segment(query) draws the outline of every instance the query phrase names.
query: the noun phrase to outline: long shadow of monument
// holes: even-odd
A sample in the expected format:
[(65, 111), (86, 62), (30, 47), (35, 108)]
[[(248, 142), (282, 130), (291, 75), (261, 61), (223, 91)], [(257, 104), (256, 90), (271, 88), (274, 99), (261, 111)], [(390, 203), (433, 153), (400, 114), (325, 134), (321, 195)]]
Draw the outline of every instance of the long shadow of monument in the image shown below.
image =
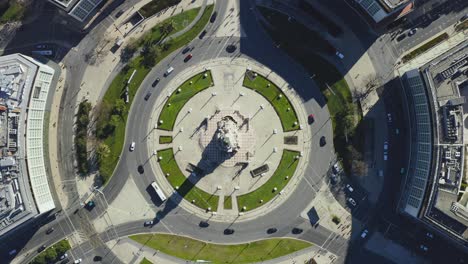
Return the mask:
[[(162, 210), (158, 211), (155, 219), (156, 223), (166, 216), (181, 203), (182, 199), (189, 194), (198, 182), (207, 175), (212, 173), (223, 163), (234, 156), (236, 152), (228, 152), (225, 147), (227, 143), (218, 137), (216, 132), (214, 134), (210, 141), (206, 146), (202, 153), (200, 160), (196, 165), (189, 164), (191, 173), (181, 185), (171, 195)], [(216, 195), (213, 192), (208, 199), (204, 201), (207, 205), (206, 210), (208, 208), (209, 201)], [(173, 159), (177, 155), (179, 151), (175, 151)], [(199, 127), (203, 127), (203, 122), (207, 122), (205, 119)]]

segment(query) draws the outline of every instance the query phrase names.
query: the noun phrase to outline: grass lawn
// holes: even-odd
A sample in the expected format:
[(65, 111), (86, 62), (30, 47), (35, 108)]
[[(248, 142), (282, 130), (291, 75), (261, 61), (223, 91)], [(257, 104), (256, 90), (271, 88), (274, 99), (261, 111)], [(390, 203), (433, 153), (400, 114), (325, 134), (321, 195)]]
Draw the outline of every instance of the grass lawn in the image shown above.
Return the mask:
[(225, 196), (224, 199), (224, 209), (232, 209), (232, 197), (230, 196)]
[[(259, 75), (252, 80), (245, 74), (243, 85), (244, 86), (251, 89), (256, 91), (269, 101), (272, 105), (279, 117), (281, 121), (282, 125), (284, 131), (290, 131), (299, 129), (299, 122), (294, 108), (285, 94), (273, 83), (264, 77)], [(298, 125), (294, 125), (294, 121), (298, 123)], [(268, 88), (268, 83), (270, 85)], [(282, 96), (280, 99), (280, 95)], [(288, 112), (288, 108), (290, 109)]]
[(449, 38), (448, 34), (446, 33), (442, 33), (444, 34), (439, 35), (423, 45), (407, 54), (408, 55), (403, 56), (402, 60), (403, 64), (413, 59), (423, 53), (432, 48), (438, 44)]
[(8, 8), (0, 15), (0, 23), (4, 23), (8, 22), (17, 21), (21, 20), (23, 17), (25, 12), (25, 8), (23, 4), (18, 3), (18, 1), (10, 1)]
[(143, 260), (139, 263), (142, 264), (154, 264), (152, 262), (145, 258), (143, 258)]
[[(174, 28), (169, 36), (182, 30), (188, 26), (195, 18), (200, 10), (200, 7), (191, 9), (177, 15), (164, 20), (163, 24), (172, 23)], [(144, 43), (148, 41), (156, 43), (156, 42), (160, 41), (163, 36), (161, 30), (157, 26), (152, 28), (149, 32), (144, 34), (144, 36), (140, 38), (138, 45), (140, 46)]]
[(175, 190), (177, 186), (179, 187), (177, 191), (183, 197), (190, 202), (195, 201), (193, 204), (203, 209), (210, 207), (212, 211), (217, 211), (219, 196), (210, 194), (198, 188), (191, 182), (187, 178), (182, 172), (179, 167), (174, 157), (174, 154), (172, 148), (162, 150), (158, 151), (158, 157), (163, 157), (159, 162), (161, 169), (165, 175), (169, 174), (168, 180)]
[[(299, 155), (299, 152), (285, 149), (278, 167), (268, 181), (257, 189), (251, 192), (237, 197), (237, 202), (240, 211), (245, 205), (247, 211), (254, 209), (262, 205), (260, 202), (261, 198), (263, 200), (263, 204), (269, 201), (275, 197), (286, 185), (290, 180), (294, 174), (299, 161), (295, 159), (295, 156)], [(277, 187), (277, 191), (273, 192), (273, 187)], [(288, 179), (284, 178), (288, 175)]]
[(159, 139), (159, 144), (167, 144), (172, 143), (173, 138), (171, 137), (173, 136), (160, 136)]
[[(180, 86), (172, 94), (166, 102), (164, 107), (161, 112), (159, 117), (159, 121), (162, 119), (163, 123), (158, 122), (158, 129), (172, 131), (177, 117), (180, 111), (185, 104), (195, 95), (199, 92), (206, 89), (211, 86), (213, 80), (212, 79), (211, 72), (207, 70), (207, 78), (204, 77), (205, 72), (200, 73), (194, 76), (186, 81)], [(181, 92), (178, 92), (178, 89), (181, 89)]]
[[(117, 99), (122, 98), (127, 80), (133, 72), (133, 70), (138, 70), (129, 86), (129, 94), (130, 104), (127, 104), (127, 110), (129, 110), (135, 95), (143, 80), (151, 69), (146, 68), (141, 64), (142, 57), (138, 56), (127, 64), (127, 65), (114, 79), (104, 95), (103, 101), (113, 106)], [(125, 137), (125, 130), (127, 118), (127, 113), (116, 126), (113, 133), (109, 135), (104, 139), (104, 143), (108, 145), (111, 151), (110, 155), (104, 158), (100, 166), (99, 170), (104, 182), (106, 184), (112, 175), (121, 154)], [(171, 53), (187, 44), (198, 35), (208, 22), (214, 7), (212, 4), (206, 7), (201, 19), (188, 31), (179, 37), (166, 42), (171, 46), (166, 50), (160, 50), (157, 62), (159, 62)], [(165, 22), (163, 21), (155, 27), (155, 33)], [(178, 19), (177, 16), (186, 16), (182, 13), (169, 19)], [(110, 116), (109, 118), (105, 120), (110, 120)]]
[(299, 240), (283, 238), (281, 239), (270, 239), (241, 244), (227, 245), (207, 243), (202, 241), (196, 240), (186, 237), (164, 234), (143, 234), (139, 235), (129, 236), (132, 240), (167, 254), (183, 259), (192, 261), (199, 260), (211, 261), (213, 263), (251, 263), (264, 261), (286, 255), (311, 246), (311, 243)]

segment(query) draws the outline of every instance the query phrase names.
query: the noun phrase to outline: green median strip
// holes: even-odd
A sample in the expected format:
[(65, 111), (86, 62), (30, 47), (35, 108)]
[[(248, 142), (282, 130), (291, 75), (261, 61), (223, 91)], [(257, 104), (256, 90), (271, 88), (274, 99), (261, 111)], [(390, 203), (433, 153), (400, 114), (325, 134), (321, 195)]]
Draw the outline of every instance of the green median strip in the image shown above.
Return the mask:
[(450, 37), (448, 35), (447, 33), (444, 33), (434, 38), (420, 47), (412, 51), (406, 55), (402, 57), (402, 62), (405, 63), (415, 58), (421, 54), (427, 51)]
[(177, 257), (181, 259), (192, 261), (208, 261), (214, 263), (234, 263), (238, 264), (245, 263), (255, 263), (277, 258), (309, 247), (314, 244), (300, 240), (285, 238), (281, 238), (269, 239), (240, 244), (233, 244), (229, 245), (223, 244), (215, 244), (197, 240), (191, 238), (173, 235), (159, 234), (145, 234), (130, 236), (131, 239), (141, 244), (169, 255)]
[(167, 178), (172, 187), (177, 190), (178, 194), (182, 196), (185, 199), (197, 206), (205, 210), (210, 207), (212, 211), (217, 211), (218, 206), (219, 196), (212, 194), (210, 194), (198, 188), (183, 174), (178, 165), (175, 159), (174, 154), (172, 148), (161, 150), (157, 152), (158, 158), (162, 158), (159, 160), (159, 164), (163, 173)]
[(38, 255), (29, 263), (34, 264), (39, 264), (54, 263), (60, 260), (60, 257), (64, 255), (67, 251), (71, 249), (71, 247), (68, 241), (69, 240), (64, 239), (54, 244)]
[[(125, 138), (125, 129), (127, 120), (128, 112), (139, 87), (151, 69), (144, 66), (144, 56), (140, 55), (130, 61), (114, 79), (105, 94), (102, 102), (98, 107), (99, 111), (98, 116), (96, 133), (99, 140), (104, 142), (110, 149), (109, 155), (102, 158), (99, 166), (99, 170), (104, 182), (107, 183), (111, 176), (119, 160)], [(201, 32), (208, 22), (214, 7), (213, 5), (207, 6), (198, 22), (189, 30), (180, 36), (165, 42), (164, 44), (153, 44), (157, 54), (156, 63), (158, 63), (174, 51), (186, 45)], [(129, 103), (125, 105), (119, 116), (115, 114), (117, 102), (123, 98), (127, 81), (136, 69), (134, 77), (128, 86), (129, 92)], [(178, 16), (191, 17), (194, 16), (187, 16), (186, 11), (162, 22), (151, 30), (151, 34), (158, 34), (168, 22), (173, 20), (177, 21)], [(154, 36), (144, 38), (159, 39), (161, 37)]]
[(198, 74), (187, 80), (174, 91), (166, 102), (160, 114), (158, 122), (158, 128), (164, 130), (172, 131), (176, 120), (178, 115), (180, 111), (187, 102), (195, 95), (199, 92), (206, 89), (211, 86), (213, 82), (210, 70)]
[[(275, 197), (287, 184), (293, 176), (296, 170), (299, 161), (300, 160), (296, 158), (300, 153), (296, 151), (288, 150), (284, 150), (282, 156), (281, 160), (278, 167), (270, 178), (261, 186), (257, 189), (251, 192), (237, 197), (237, 203), (239, 207), (239, 210), (248, 211), (256, 208), (269, 201)], [(276, 188), (276, 191), (273, 189)]]
[(264, 77), (265, 76), (258, 75), (251, 80), (248, 75), (250, 74), (253, 78), (253, 73), (248, 71), (247, 71), (244, 78), (243, 85), (244, 86), (257, 92), (261, 95), (267, 100), (268, 100), (275, 110), (279, 117), (284, 131), (291, 131), (299, 129), (299, 122), (294, 108), (287, 97), (279, 87)]

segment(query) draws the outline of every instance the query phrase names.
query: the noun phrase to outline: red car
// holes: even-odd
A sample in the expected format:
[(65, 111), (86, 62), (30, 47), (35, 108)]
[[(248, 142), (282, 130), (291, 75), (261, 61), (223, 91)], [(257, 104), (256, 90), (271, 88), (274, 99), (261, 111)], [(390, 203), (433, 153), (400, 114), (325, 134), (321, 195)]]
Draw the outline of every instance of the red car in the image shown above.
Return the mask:
[(189, 54), (185, 57), (184, 62), (188, 62), (193, 56), (192, 54)]
[(314, 122), (315, 118), (313, 114), (310, 114), (308, 117), (308, 123), (311, 124)]

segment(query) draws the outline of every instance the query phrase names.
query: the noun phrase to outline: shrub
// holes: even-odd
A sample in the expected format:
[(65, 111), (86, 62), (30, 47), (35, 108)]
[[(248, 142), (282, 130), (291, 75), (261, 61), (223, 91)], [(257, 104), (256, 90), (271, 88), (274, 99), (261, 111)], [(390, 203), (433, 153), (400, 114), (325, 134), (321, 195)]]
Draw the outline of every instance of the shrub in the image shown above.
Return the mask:
[(332, 217), (332, 222), (333, 222), (338, 225), (341, 221), (341, 220), (338, 216), (334, 215)]
[(76, 157), (78, 165), (78, 171), (83, 174), (85, 174), (89, 172), (87, 153), (87, 139), (89, 120), (89, 113), (91, 109), (91, 105), (88, 101), (84, 101), (80, 103), (77, 115), (76, 130), (75, 141)]
[(153, 0), (142, 7), (139, 11), (142, 16), (146, 18), (150, 17), (155, 14), (165, 9), (178, 4), (182, 1), (180, 0)]

